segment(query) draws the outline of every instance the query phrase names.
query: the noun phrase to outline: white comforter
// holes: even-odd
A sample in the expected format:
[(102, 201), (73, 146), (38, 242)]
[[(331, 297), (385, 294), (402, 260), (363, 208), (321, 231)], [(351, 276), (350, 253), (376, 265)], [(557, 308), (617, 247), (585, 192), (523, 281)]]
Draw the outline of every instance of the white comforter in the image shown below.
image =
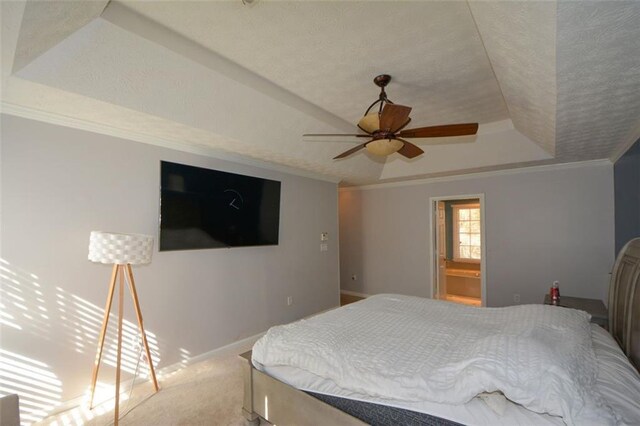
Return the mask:
[(541, 305), (526, 305), (504, 308), (477, 308), (420, 298), (396, 295), (378, 295), (357, 303), (291, 324), (271, 328), (253, 347), (253, 361), (266, 366), (292, 366), (331, 380), (344, 389), (377, 397), (411, 401), (425, 400), (449, 404), (464, 404), (480, 393), (500, 391), (509, 399), (533, 411), (559, 416), (568, 424), (593, 425), (614, 424), (614, 416), (593, 387), (596, 381), (597, 367), (590, 336), (589, 316), (584, 312)]

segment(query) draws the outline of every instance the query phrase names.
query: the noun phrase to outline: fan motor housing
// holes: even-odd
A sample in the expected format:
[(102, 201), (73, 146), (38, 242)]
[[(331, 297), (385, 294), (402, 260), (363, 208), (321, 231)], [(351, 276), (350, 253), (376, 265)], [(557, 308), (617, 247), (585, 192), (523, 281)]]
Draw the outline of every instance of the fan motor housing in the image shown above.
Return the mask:
[(386, 74), (382, 74), (375, 77), (373, 81), (378, 86), (382, 88), (384, 88), (391, 80), (391, 76)]

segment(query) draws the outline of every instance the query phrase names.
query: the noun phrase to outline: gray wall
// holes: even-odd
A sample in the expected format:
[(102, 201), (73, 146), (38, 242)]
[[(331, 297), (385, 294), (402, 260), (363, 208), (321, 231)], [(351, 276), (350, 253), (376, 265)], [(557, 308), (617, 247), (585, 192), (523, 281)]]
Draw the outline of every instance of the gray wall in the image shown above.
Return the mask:
[[(157, 236), (159, 201), (159, 161), (166, 160), (282, 181), (280, 231), (280, 244), (276, 246), (169, 252), (155, 253), (151, 264), (134, 268), (145, 325), (157, 338), (161, 368), (264, 331), (274, 324), (285, 323), (337, 305), (339, 301), (339, 268), (337, 234), (337, 188), (335, 184), (276, 172), (4, 115), (2, 119), (2, 189), (1, 244), (3, 264), (2, 312), (10, 316), (2, 329), (2, 349), (27, 358), (62, 381), (56, 398), (63, 401), (80, 395), (88, 386), (111, 268), (87, 261), (88, 238), (91, 230), (144, 233)], [(320, 253), (320, 232), (329, 232), (329, 251)], [(101, 381), (114, 383), (113, 370), (106, 369)], [(135, 316), (127, 303), (125, 319), (135, 325)], [(286, 296), (293, 296), (293, 306), (287, 306)], [(133, 344), (125, 339), (125, 349)]]
[[(503, 306), (513, 304), (513, 293), (521, 294), (521, 303), (540, 303), (554, 280), (560, 280), (561, 294), (605, 299), (610, 271), (614, 258), (613, 170), (611, 163), (601, 162), (563, 168), (551, 168), (441, 182), (368, 189), (348, 189), (339, 191), (341, 289), (368, 294), (391, 292), (429, 297), (431, 276), (429, 262), (429, 197), (485, 193), (487, 306)], [(355, 281), (351, 279), (353, 273), (359, 278)]]
[(640, 237), (640, 139), (614, 164), (615, 198), (615, 248), (617, 254), (630, 239), (636, 237)]

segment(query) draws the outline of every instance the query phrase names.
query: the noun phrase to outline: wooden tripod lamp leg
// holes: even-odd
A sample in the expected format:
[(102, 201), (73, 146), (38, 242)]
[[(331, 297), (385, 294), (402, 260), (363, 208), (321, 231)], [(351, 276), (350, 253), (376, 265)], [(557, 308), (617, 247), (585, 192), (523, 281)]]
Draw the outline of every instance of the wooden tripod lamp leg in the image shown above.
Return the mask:
[(153, 242), (153, 237), (148, 235), (115, 233), (98, 231), (91, 231), (89, 245), (88, 260), (98, 263), (114, 264), (112, 272), (102, 326), (99, 336), (97, 353), (93, 368), (90, 392), (90, 409), (93, 408), (96, 384), (103, 355), (106, 334), (117, 280), (119, 281), (118, 304), (117, 347), (114, 419), (114, 426), (119, 424), (119, 410), (121, 378), (124, 304), (124, 281), (128, 282), (133, 299), (135, 310), (148, 360), (153, 383), (156, 393), (159, 389), (150, 350), (144, 329), (142, 317), (130, 262), (137, 264), (145, 264), (151, 261)]
[(124, 271), (122, 270), (123, 266), (119, 264), (120, 272), (118, 303), (118, 327), (117, 350), (116, 375), (115, 403), (114, 412), (114, 426), (118, 426), (119, 410), (119, 406), (121, 365), (122, 334), (123, 318), (124, 282)]
[(129, 286), (132, 296), (134, 304), (136, 314), (142, 338), (146, 353), (152, 380), (155, 391), (157, 392), (159, 389), (154, 369), (150, 351), (143, 325), (143, 320), (139, 303), (136, 289), (132, 271), (131, 264), (126, 264), (126, 268)]
[(119, 268), (117, 264), (114, 264), (113, 267), (106, 304), (104, 316), (101, 331), (99, 337), (98, 347), (96, 357), (93, 368), (92, 374), (90, 400), (90, 409), (93, 409), (93, 404), (99, 368), (103, 351), (104, 341), (108, 324), (111, 307)]

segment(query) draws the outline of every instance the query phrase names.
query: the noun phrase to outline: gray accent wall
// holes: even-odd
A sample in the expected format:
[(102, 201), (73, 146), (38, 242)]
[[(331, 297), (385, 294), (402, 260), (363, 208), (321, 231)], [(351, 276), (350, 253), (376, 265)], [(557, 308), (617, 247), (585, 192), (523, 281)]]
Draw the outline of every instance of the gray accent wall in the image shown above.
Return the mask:
[[(336, 184), (57, 126), (10, 116), (3, 115), (1, 141), (1, 256), (2, 350), (23, 357), (61, 382), (60, 389), (51, 391), (59, 402), (81, 395), (88, 386), (112, 268), (87, 261), (89, 233), (94, 230), (151, 234), (157, 238), (158, 231), (160, 160), (165, 160), (282, 181), (280, 243), (276, 246), (157, 252), (157, 240), (151, 265), (133, 266), (145, 325), (156, 343), (160, 367), (171, 365), (265, 331), (271, 326), (291, 321), (339, 305), (338, 217)], [(124, 345), (127, 355), (136, 355), (135, 316), (126, 293), (124, 319), (132, 325), (125, 335)], [(114, 369), (105, 367), (99, 381), (114, 384)], [(329, 232), (328, 251), (320, 251), (320, 232)], [(113, 328), (108, 336), (108, 362), (113, 363)], [(293, 297), (293, 304), (287, 307), (287, 296)]]
[(635, 237), (640, 237), (640, 139), (614, 164), (615, 200), (615, 250), (617, 254), (629, 240)]
[(529, 169), (425, 183), (340, 190), (340, 256), (342, 289), (365, 294), (396, 293), (429, 297), (431, 285), (430, 254), (429, 197), (485, 194), (485, 207), (487, 306), (504, 306), (514, 304), (514, 294), (520, 294), (521, 303), (540, 303), (554, 280), (560, 281), (561, 294), (606, 300), (609, 277), (614, 258), (613, 167), (608, 161)]

